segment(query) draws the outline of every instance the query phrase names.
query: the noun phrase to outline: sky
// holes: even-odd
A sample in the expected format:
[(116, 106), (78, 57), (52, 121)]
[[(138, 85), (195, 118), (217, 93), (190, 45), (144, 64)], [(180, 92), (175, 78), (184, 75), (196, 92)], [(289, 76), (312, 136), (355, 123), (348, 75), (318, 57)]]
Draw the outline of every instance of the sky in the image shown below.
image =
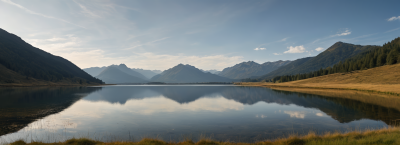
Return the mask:
[(17, 35), (30, 44), (52, 54), (66, 58), (81, 68), (98, 67), (124, 63), (129, 67), (155, 70), (164, 70), (179, 64), (189, 64), (201, 69), (208, 70), (212, 69), (221, 70), (244, 61), (254, 61), (259, 63), (282, 60), (293, 60), (317, 55), (339, 41), (355, 44), (366, 45), (381, 45), (400, 36), (400, 12), (398, 8), (400, 1), (396, 0), (375, 1), (367, 0), (333, 0), (329, 1), (313, 0), (254, 0), (250, 1), (222, 0), (98, 0), (0, 0), (0, 28)]

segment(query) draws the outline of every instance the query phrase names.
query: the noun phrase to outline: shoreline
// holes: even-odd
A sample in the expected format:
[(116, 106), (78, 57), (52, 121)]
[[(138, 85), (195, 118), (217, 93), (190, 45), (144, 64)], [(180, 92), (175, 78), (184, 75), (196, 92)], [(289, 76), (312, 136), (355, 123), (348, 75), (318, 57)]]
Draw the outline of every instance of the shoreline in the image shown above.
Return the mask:
[(296, 134), (289, 135), (288, 137), (279, 138), (272, 140), (268, 140), (260, 141), (252, 143), (244, 142), (218, 141), (208, 138), (204, 137), (196, 142), (188, 138), (181, 141), (175, 142), (168, 142), (163, 140), (150, 138), (143, 138), (139, 141), (122, 141), (102, 142), (102, 141), (85, 138), (74, 138), (63, 141), (46, 143), (37, 140), (36, 142), (27, 143), (22, 139), (9, 143), (4, 141), (3, 144), (18, 145), (24, 145), (28, 144), (37, 145), (45, 145), (56, 144), (60, 145), (75, 144), (79, 144), (94, 145), (98, 144), (113, 145), (206, 145), (210, 144), (215, 145), (318, 145), (339, 144), (343, 145), (362, 144), (400, 144), (400, 127), (390, 127), (378, 129), (373, 130), (369, 129), (363, 130), (354, 130), (342, 133), (338, 132), (327, 132), (323, 134), (319, 135), (312, 131), (302, 137)]
[[(257, 82), (247, 82), (235, 83), (235, 85), (244, 86), (266, 87), (269, 88), (274, 89), (285, 88), (292, 89), (290, 88), (297, 89), (311, 89), (322, 90), (320, 89), (329, 90), (347, 90), (364, 92), (371, 93), (383, 94), (396, 96), (400, 96), (400, 84), (380, 84), (376, 85), (368, 84), (339, 84), (317, 83), (313, 83), (297, 84), (301, 82), (296, 82), (294, 83), (290, 82), (284, 83), (269, 83), (261, 82), (263, 83)], [(386, 91), (381, 91), (384, 90)]]
[(105, 86), (116, 85), (114, 84), (95, 84), (91, 85), (87, 84), (89, 85), (67, 84), (0, 84), (0, 88), (15, 87), (83, 87), (100, 86)]

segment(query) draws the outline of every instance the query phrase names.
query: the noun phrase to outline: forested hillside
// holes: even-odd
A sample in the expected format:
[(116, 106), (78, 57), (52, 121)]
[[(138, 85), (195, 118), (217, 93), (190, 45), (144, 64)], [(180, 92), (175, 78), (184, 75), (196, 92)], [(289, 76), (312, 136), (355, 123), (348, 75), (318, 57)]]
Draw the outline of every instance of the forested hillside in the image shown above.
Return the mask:
[(261, 77), (260, 76), (260, 80), (271, 79), (277, 76), (289, 75), (293, 75), (301, 73), (307, 73), (309, 72), (318, 70), (322, 68), (330, 67), (339, 62), (345, 60), (363, 52), (368, 51), (377, 47), (378, 46), (365, 45), (367, 46), (348, 44), (350, 43), (337, 42), (326, 50), (318, 55), (314, 57), (310, 58), (299, 59), (292, 63), (286, 66), (280, 68), (276, 70)]
[(294, 75), (287, 75), (275, 77), (271, 81), (285, 82), (299, 80), (304, 79), (336, 73), (340, 73), (349, 72), (357, 70), (362, 70), (381, 66), (386, 65), (390, 65), (400, 63), (400, 37), (395, 39), (390, 42), (386, 43), (382, 46), (374, 46), (371, 50), (367, 51), (355, 56), (348, 59), (343, 62), (341, 61), (331, 67), (321, 68), (320, 70), (307, 73), (298, 74)]
[(259, 76), (266, 74), (290, 63), (292, 62), (290, 61), (285, 61), (279, 60), (281, 61), (271, 62), (266, 62), (262, 64), (259, 64), (253, 61), (244, 62), (234, 65), (234, 66), (223, 69), (224, 70), (217, 75), (233, 79), (243, 79), (252, 77)]
[(104, 82), (91, 76), (69, 61), (59, 56), (55, 56), (40, 49), (36, 48), (22, 40), (21, 38), (2, 29), (0, 29), (0, 65), (4, 66), (7, 70), (2, 69), (0, 75), (4, 74), (8, 74), (7, 80), (4, 79), (0, 80), (0, 83), (18, 83), (15, 81), (21, 82), (21, 75), (27, 80), (32, 78), (49, 82), (59, 82), (80, 83), (78, 84), (87, 83), (91, 83), (100, 84)]

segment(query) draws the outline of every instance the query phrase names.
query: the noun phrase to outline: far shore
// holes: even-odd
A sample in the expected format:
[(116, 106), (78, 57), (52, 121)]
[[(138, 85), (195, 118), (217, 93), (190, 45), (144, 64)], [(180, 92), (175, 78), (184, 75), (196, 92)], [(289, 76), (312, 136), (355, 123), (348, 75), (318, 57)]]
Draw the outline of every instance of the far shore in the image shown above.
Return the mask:
[(43, 83), (37, 84), (32, 83), (32, 84), (27, 83), (17, 84), (0, 84), (0, 87), (74, 87), (79, 86), (83, 87), (98, 86), (103, 86), (122, 85), (233, 85), (234, 83), (228, 82), (226, 83), (222, 82), (218, 82), (194, 83), (155, 83), (149, 82), (151, 83), (133, 83), (115, 84), (56, 84), (58, 83), (47, 84)]
[(113, 84), (82, 84), (84, 85), (80, 84), (0, 84), (0, 87), (82, 87), (99, 86), (104, 86), (115, 85)]

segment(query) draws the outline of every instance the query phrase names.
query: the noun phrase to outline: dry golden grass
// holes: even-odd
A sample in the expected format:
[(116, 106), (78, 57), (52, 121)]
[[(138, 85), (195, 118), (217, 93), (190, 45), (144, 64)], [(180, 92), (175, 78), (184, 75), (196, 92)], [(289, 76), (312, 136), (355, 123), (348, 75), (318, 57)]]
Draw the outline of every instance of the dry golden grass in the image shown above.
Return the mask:
[[(83, 138), (79, 139), (72, 139), (62, 142), (51, 143), (33, 142), (28, 145), (94, 145), (98, 144), (105, 145), (321, 145), (336, 144), (340, 145), (363, 144), (372, 144), (395, 145), (400, 144), (400, 128), (396, 127), (390, 127), (377, 130), (352, 131), (347, 133), (343, 133), (333, 132), (335, 133), (328, 132), (322, 135), (318, 135), (312, 132), (304, 136), (293, 135), (286, 138), (281, 138), (274, 140), (270, 140), (253, 143), (227, 142), (216, 141), (209, 139), (203, 139), (197, 142), (194, 142), (190, 140), (186, 140), (179, 142), (166, 142), (161, 140), (155, 139), (145, 138), (138, 142), (101, 142)], [(10, 145), (26, 145), (27, 143), (22, 140), (11, 143)]]
[(374, 93), (366, 92), (362, 91), (346, 90), (340, 90), (340, 91), (333, 89), (324, 89), (302, 88), (298, 88), (278, 87), (270, 87), (275, 90), (287, 91), (311, 94), (328, 97), (339, 98), (343, 98), (347, 99), (356, 100), (365, 103), (372, 104), (380, 106), (384, 106), (389, 108), (393, 108), (400, 111), (400, 97), (390, 95)]
[(307, 79), (296, 81), (281, 83), (264, 83), (260, 82), (252, 83), (253, 82), (236, 83), (240, 85), (251, 86), (278, 87), (304, 88), (327, 89), (355, 90), (366, 91), (382, 93), (396, 95), (400, 95), (400, 64), (393, 65), (389, 65), (370, 69), (366, 70), (357, 71), (346, 73), (339, 73), (328, 75)]

